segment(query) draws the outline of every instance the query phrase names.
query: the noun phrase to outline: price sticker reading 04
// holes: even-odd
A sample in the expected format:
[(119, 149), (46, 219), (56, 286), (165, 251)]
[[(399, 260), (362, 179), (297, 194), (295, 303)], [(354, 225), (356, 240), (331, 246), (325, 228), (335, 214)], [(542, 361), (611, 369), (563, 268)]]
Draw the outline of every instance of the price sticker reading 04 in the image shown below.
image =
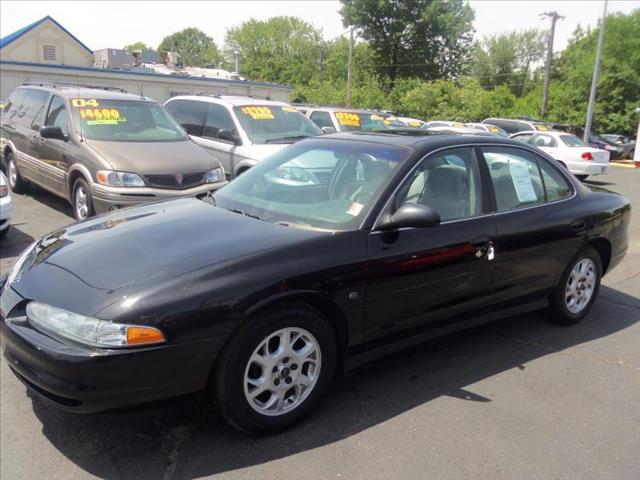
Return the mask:
[(241, 109), (244, 114), (249, 115), (252, 119), (257, 120), (274, 119), (273, 113), (270, 108), (262, 106), (246, 106)]
[(360, 118), (358, 114), (345, 112), (336, 112), (336, 116), (338, 121), (341, 125), (347, 125), (359, 127), (360, 125)]

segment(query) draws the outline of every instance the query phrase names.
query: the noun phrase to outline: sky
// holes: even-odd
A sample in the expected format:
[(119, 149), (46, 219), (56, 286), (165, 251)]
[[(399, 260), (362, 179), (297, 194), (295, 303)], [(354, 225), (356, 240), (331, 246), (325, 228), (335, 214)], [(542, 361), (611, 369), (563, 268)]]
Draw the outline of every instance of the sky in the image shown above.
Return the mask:
[[(286, 15), (297, 16), (321, 28), (325, 39), (331, 39), (345, 33), (339, 12), (340, 2), (327, 0), (285, 1), (156, 1), (19, 1), (1, 0), (0, 5), (0, 36), (5, 36), (49, 14), (91, 49), (116, 48), (138, 41), (157, 47), (164, 36), (188, 27), (197, 27), (212, 37), (218, 45), (222, 46), (226, 29), (240, 24), (249, 18), (266, 19), (273, 16)], [(541, 19), (539, 14), (545, 11), (555, 10), (566, 17), (557, 24), (554, 50), (559, 51), (565, 47), (577, 25), (595, 27), (603, 9), (603, 0), (545, 1), (470, 0), (470, 4), (475, 11), (474, 25), (477, 38), (505, 31), (537, 27), (547, 28), (550, 21)], [(619, 12), (629, 13), (640, 6), (640, 0), (609, 0), (608, 13)]]

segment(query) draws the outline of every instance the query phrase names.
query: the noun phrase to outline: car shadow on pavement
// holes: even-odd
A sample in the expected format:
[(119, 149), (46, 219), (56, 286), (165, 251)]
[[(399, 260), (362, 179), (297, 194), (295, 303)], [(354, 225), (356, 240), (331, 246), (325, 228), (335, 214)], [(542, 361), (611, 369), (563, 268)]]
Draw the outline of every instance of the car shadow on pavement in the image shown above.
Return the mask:
[(539, 312), (507, 319), (469, 331), (455, 334), (378, 360), (355, 371), (335, 383), (327, 397), (314, 412), (301, 423), (288, 431), (269, 436), (248, 437), (230, 428), (212, 410), (202, 407), (198, 396), (186, 397), (157, 406), (93, 415), (76, 415), (63, 412), (33, 397), (33, 408), (42, 425), (43, 433), (60, 452), (88, 473), (104, 478), (194, 478), (258, 465), (334, 443), (380, 424), (432, 400), (445, 396), (480, 404), (492, 403), (492, 398), (475, 393), (470, 385), (503, 372), (516, 369), (525, 379), (528, 374), (527, 363), (550, 354), (570, 355), (567, 349), (623, 330), (640, 321), (640, 299), (603, 286), (598, 300), (589, 316), (580, 324), (569, 327), (558, 327), (548, 322), (545, 313)]
[(30, 184), (28, 191), (24, 194), (26, 195), (41, 203), (42, 203), (68, 217), (73, 221), (73, 212), (70, 203), (66, 200), (48, 191), (33, 184)]
[(28, 245), (34, 241), (33, 237), (27, 234), (20, 229), (20, 224), (13, 224), (4, 238), (0, 239), (0, 259), (3, 259), (15, 257), (21, 253)]

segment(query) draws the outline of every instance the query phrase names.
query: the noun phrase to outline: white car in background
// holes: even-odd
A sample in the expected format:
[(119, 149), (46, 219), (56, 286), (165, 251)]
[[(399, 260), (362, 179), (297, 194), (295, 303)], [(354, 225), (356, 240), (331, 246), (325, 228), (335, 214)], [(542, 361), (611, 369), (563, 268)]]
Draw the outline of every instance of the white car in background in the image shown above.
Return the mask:
[(505, 130), (498, 126), (489, 124), (479, 123), (464, 123), (465, 127), (471, 128), (490, 133), (497, 136), (504, 138), (508, 138), (509, 134)]
[(0, 237), (4, 237), (8, 232), (10, 228), (10, 221), (12, 214), (12, 204), (11, 191), (8, 185), (7, 179), (3, 172), (0, 171)]
[(403, 123), (407, 126), (409, 127), (420, 128), (427, 123), (422, 120), (414, 118), (406, 117), (397, 117), (397, 121), (398, 120)]
[(606, 173), (609, 169), (609, 152), (607, 151), (587, 146), (581, 139), (574, 135), (563, 132), (552, 131), (546, 132), (527, 131), (514, 134), (509, 137), (537, 147), (561, 163), (580, 180), (584, 180), (590, 175), (597, 175)]

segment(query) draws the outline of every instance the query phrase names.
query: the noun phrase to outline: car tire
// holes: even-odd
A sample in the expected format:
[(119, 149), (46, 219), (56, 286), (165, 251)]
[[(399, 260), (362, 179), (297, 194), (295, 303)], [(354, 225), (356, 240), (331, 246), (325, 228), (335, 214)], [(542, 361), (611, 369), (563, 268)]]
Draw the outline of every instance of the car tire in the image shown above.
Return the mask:
[(84, 178), (80, 178), (75, 181), (72, 192), (72, 205), (74, 217), (77, 221), (82, 221), (96, 214), (95, 212), (91, 195), (91, 191), (88, 185)]
[(552, 320), (557, 324), (566, 325), (578, 323), (589, 313), (596, 298), (599, 290), (602, 274), (602, 264), (600, 256), (597, 251), (590, 246), (586, 246), (571, 261), (563, 273), (551, 296), (550, 303), (550, 311)]
[(587, 179), (588, 177), (588, 175), (575, 175), (575, 176), (578, 180), (583, 181)]
[(304, 304), (296, 304), (275, 309), (251, 318), (235, 332), (225, 346), (214, 371), (214, 379), (211, 383), (218, 408), (227, 422), (239, 430), (249, 433), (265, 433), (283, 430), (291, 426), (312, 410), (329, 387), (335, 372), (337, 360), (337, 346), (333, 328), (320, 312)]
[(6, 162), (7, 178), (10, 188), (14, 193), (19, 194), (25, 193), (29, 187), (29, 182), (23, 179), (19, 172), (15, 158), (14, 152), (9, 152), (6, 158)]

